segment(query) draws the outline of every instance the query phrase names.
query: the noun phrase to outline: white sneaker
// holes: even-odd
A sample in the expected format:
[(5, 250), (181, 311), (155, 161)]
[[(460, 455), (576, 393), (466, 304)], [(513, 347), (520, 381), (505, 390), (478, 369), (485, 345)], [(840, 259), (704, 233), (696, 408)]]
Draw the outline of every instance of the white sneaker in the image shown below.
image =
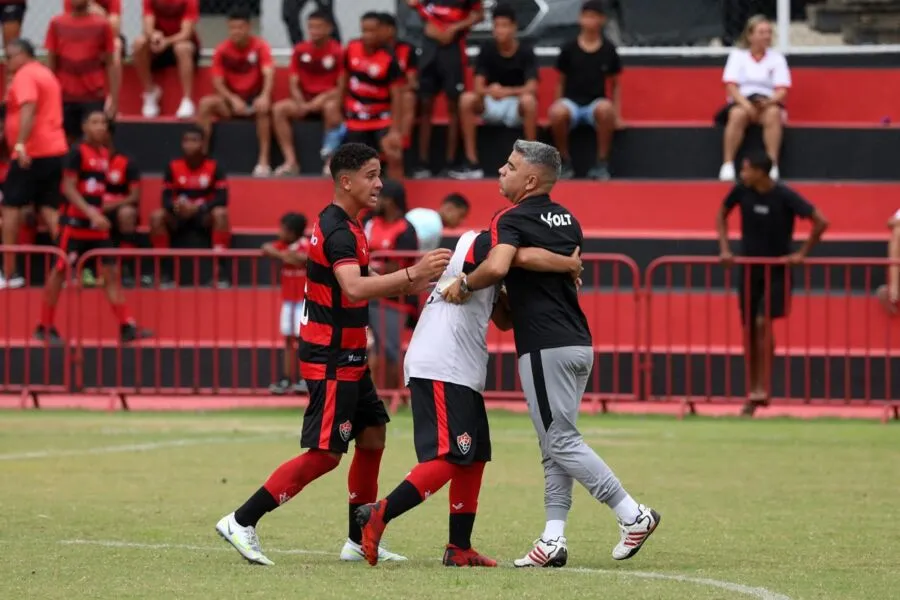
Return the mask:
[(159, 102), (161, 95), (161, 89), (157, 87), (150, 92), (146, 92), (142, 95), (143, 99), (142, 114), (143, 118), (155, 118), (159, 116), (160, 112)]
[(23, 277), (19, 275), (14, 275), (8, 279), (5, 278), (1, 272), (0, 275), (0, 289), (18, 289), (24, 287), (25, 281)]
[(179, 119), (190, 119), (194, 117), (195, 113), (195, 106), (193, 102), (190, 98), (184, 97), (181, 101), (175, 115)]
[(719, 172), (719, 180), (725, 182), (734, 182), (736, 179), (736, 172), (733, 162), (723, 163)]
[(267, 165), (257, 164), (253, 170), (252, 173), (253, 176), (259, 178), (266, 178), (272, 176), (272, 171), (271, 167)]
[(221, 537), (230, 544), (250, 563), (268, 566), (273, 566), (274, 562), (269, 559), (262, 553), (259, 540), (254, 527), (244, 527), (238, 524), (234, 517), (234, 512), (222, 518), (216, 525), (216, 530)]
[(652, 509), (643, 505), (639, 505), (640, 514), (633, 524), (625, 524), (619, 521), (619, 526), (621, 534), (620, 541), (613, 549), (612, 556), (615, 560), (625, 560), (635, 555), (657, 527), (661, 519), (660, 515)]
[(514, 566), (518, 568), (531, 567), (563, 567), (567, 562), (568, 555), (567, 550), (567, 542), (565, 537), (562, 536), (554, 540), (547, 540), (540, 538), (534, 542), (532, 550), (522, 558), (514, 560)]
[[(340, 557), (340, 561), (357, 562), (366, 560), (365, 555), (361, 546), (348, 539), (341, 550)], [(378, 555), (378, 562), (391, 561), (399, 562), (408, 560), (407, 557), (386, 550), (383, 546), (379, 546)]]
[(769, 175), (772, 180), (776, 181), (780, 178), (780, 174), (779, 169), (777, 165), (773, 165), (771, 169), (770, 170)]

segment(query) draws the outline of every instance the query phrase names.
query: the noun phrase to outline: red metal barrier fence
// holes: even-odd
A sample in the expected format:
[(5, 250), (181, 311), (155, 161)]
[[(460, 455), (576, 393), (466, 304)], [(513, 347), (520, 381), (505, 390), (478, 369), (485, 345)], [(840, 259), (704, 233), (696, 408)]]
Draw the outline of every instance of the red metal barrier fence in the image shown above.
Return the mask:
[[(596, 408), (618, 400), (662, 399), (694, 403), (742, 400), (752, 392), (782, 401), (862, 403), (900, 399), (900, 320), (891, 320), (872, 297), (877, 284), (884, 281), (889, 261), (873, 259), (812, 259), (789, 269), (785, 262), (741, 259), (730, 270), (708, 257), (663, 257), (650, 264), (642, 276), (634, 260), (622, 255), (585, 255), (580, 303), (592, 329), (596, 362), (584, 397)], [(209, 250), (102, 250), (83, 255), (72, 270), (59, 250), (42, 247), (5, 247), (23, 263), (24, 288), (0, 290), (0, 359), (0, 391), (17, 393), (80, 392), (126, 395), (265, 394), (283, 375), (284, 352), (289, 352), (288, 369), (296, 368), (295, 349), (287, 349), (280, 328), (282, 302), (279, 284), (280, 265), (253, 249), (216, 252)], [(402, 364), (414, 311), (401, 302), (373, 302), (369, 319), (377, 343), (375, 377), (380, 390), (396, 402), (404, 398)], [(487, 338), (490, 354), (486, 398), (495, 401), (522, 401), (513, 334), (491, 327)], [(57, 346), (31, 339), (40, 318), (44, 274), (59, 260), (67, 282), (55, 320), (64, 341)], [(102, 265), (106, 263), (136, 282), (122, 293), (128, 310), (110, 310)], [(742, 312), (762, 319), (776, 316), (784, 308), (785, 315), (770, 328), (760, 328), (761, 364), (744, 361), (745, 343), (756, 319), (740, 320)], [(153, 337), (123, 344), (117, 318), (131, 315), (141, 328), (153, 330)], [(373, 262), (405, 264), (416, 259), (418, 253), (372, 253)], [(86, 287), (85, 271), (92, 270), (95, 287)], [(775, 358), (763, 349), (775, 342)], [(118, 275), (106, 273), (106, 280), (118, 281)]]

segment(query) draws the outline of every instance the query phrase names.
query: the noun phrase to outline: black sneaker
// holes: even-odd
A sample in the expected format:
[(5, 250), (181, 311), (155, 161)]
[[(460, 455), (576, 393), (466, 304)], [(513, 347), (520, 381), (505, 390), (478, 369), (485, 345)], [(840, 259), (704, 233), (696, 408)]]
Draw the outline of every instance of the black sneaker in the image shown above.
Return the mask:
[(564, 180), (570, 180), (575, 178), (575, 171), (570, 161), (567, 160), (562, 163), (561, 169), (560, 178)]
[(281, 396), (290, 393), (292, 388), (290, 380), (286, 378), (284, 378), (275, 383), (272, 383), (269, 387), (269, 391), (271, 394)]
[(120, 338), (122, 343), (128, 343), (143, 339), (151, 338), (153, 335), (152, 331), (139, 328), (134, 324), (125, 324), (120, 327)]
[(453, 169), (448, 172), (451, 178), (459, 180), (473, 180), (482, 179), (484, 176), (484, 171), (479, 165), (470, 161), (466, 161), (460, 169)]
[(44, 342), (50, 345), (62, 345), (64, 341), (55, 327), (51, 326), (49, 328), (42, 325), (38, 325), (34, 334), (34, 339), (38, 341)]

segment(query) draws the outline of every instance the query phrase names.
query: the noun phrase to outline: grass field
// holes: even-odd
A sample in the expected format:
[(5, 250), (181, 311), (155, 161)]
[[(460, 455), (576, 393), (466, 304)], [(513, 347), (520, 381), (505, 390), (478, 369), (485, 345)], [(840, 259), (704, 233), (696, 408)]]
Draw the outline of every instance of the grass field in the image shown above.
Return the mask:
[[(753, 421), (584, 416), (581, 425), (587, 439), (617, 472), (630, 493), (663, 513), (662, 525), (637, 557), (619, 564), (609, 556), (618, 534), (612, 514), (578, 487), (568, 530), (570, 560), (567, 569), (523, 572), (508, 567), (543, 529), (542, 474), (531, 424), (525, 416), (493, 412), (494, 462), (487, 469), (474, 540), (478, 549), (501, 560), (507, 569), (447, 569), (438, 563), (446, 538), (446, 490), (387, 528), (386, 546), (411, 557), (406, 564), (340, 564), (336, 557), (346, 535), (346, 460), (342, 467), (263, 520), (259, 529), (264, 551), (278, 563), (273, 568), (249, 567), (213, 533), (216, 520), (245, 499), (277, 464), (297, 451), (298, 415), (294, 412), (198, 414), (113, 414), (0, 412), (0, 598), (370, 598), (374, 599), (489, 598), (769, 599), (886, 599), (900, 596), (900, 429), (869, 422)], [(380, 484), (387, 493), (413, 465), (411, 420), (403, 413), (392, 423)]]

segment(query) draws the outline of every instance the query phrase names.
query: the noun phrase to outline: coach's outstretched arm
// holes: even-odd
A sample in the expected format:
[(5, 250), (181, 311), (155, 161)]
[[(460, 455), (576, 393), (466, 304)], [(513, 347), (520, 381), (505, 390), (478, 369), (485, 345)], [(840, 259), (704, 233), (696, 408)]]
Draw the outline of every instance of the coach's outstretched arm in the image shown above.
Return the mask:
[(350, 262), (334, 266), (334, 273), (343, 292), (351, 302), (356, 302), (378, 298), (384, 298), (398, 295), (402, 293), (416, 293), (426, 288), (432, 280), (440, 276), (449, 264), (451, 253), (449, 249), (438, 249), (428, 253), (418, 262), (412, 266), (386, 275), (375, 277), (363, 277), (358, 263)]
[(575, 251), (569, 256), (564, 256), (541, 248), (530, 247), (517, 250), (511, 266), (537, 272), (570, 273), (574, 280), (578, 278), (583, 270), (580, 247), (576, 247)]

